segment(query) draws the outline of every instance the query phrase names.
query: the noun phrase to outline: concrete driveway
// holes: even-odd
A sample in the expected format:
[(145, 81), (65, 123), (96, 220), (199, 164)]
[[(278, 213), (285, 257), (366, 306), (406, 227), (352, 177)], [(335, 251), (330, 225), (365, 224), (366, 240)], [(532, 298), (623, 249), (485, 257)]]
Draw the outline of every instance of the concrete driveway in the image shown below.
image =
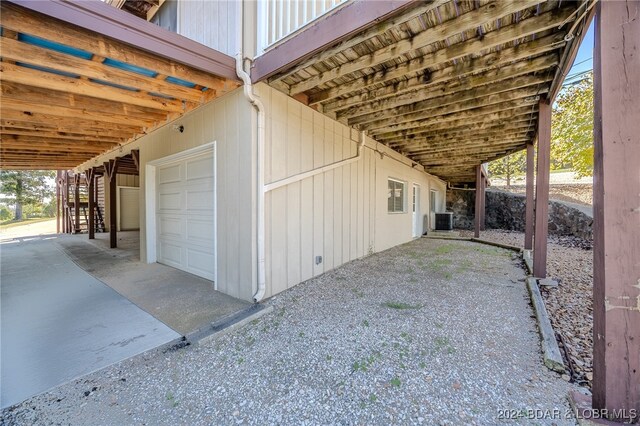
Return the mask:
[(179, 334), (77, 266), (56, 244), (56, 235), (5, 241), (0, 245), (1, 271), (1, 407), (6, 407), (73, 379), (179, 338)]

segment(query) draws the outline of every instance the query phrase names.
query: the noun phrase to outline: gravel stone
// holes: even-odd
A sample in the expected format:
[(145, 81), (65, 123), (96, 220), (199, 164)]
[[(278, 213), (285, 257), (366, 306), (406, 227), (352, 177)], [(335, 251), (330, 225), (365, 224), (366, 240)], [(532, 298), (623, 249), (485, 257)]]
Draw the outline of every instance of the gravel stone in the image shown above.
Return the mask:
[[(549, 235), (548, 244), (548, 261), (547, 270), (548, 276), (558, 281), (559, 285), (555, 288), (541, 287), (541, 293), (559, 344), (567, 365), (571, 371), (571, 381), (590, 389), (592, 384), (593, 339), (593, 260), (592, 241), (574, 237)], [(488, 230), (482, 232), (481, 237), (488, 240), (522, 247), (524, 239), (523, 233), (503, 230)]]
[[(507, 250), (466, 241), (420, 239), (355, 261), (299, 285), (267, 301), (275, 311), (212, 342), (171, 351), (153, 351), (122, 362), (69, 383), (3, 411), (0, 424), (132, 424), (429, 424), (453, 425), (538, 424), (575, 425), (567, 400), (568, 390), (576, 388), (543, 366), (537, 331), (525, 286), (521, 262)], [(546, 411), (557, 410), (558, 415), (539, 417)]]

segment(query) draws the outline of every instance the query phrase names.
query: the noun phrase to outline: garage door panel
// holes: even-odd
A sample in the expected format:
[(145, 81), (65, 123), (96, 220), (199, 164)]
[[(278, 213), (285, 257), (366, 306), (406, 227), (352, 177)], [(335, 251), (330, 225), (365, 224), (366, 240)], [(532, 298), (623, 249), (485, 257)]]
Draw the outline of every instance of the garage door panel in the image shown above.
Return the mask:
[(214, 164), (213, 153), (209, 153), (164, 166), (158, 172), (159, 177), (157, 187), (157, 226), (158, 262), (175, 267), (211, 280), (215, 279), (215, 238), (214, 213), (215, 199)]
[(188, 247), (186, 250), (187, 270), (195, 273), (199, 275), (214, 280), (214, 257), (212, 253), (192, 247)]
[(205, 211), (211, 213), (213, 212), (214, 203), (212, 191), (210, 190), (187, 190), (186, 195), (186, 208), (187, 212), (191, 212), (196, 211), (200, 212)]
[(214, 225), (213, 220), (206, 221), (202, 220), (186, 220), (186, 227), (187, 230), (186, 235), (187, 242), (212, 247), (214, 243)]
[(166, 216), (163, 215), (159, 217), (158, 224), (158, 237), (161, 239), (167, 239), (182, 240), (183, 238), (185, 227), (184, 225), (185, 219), (180, 217), (176, 217)]
[(179, 190), (175, 192), (160, 192), (158, 199), (158, 209), (160, 213), (171, 211), (178, 211), (182, 210), (183, 205), (182, 200), (182, 194)]
[(205, 179), (211, 180), (213, 176), (213, 172), (214, 166), (212, 157), (203, 157), (205, 158), (200, 158), (189, 161), (187, 161), (186, 166), (186, 177), (187, 181)]
[(175, 245), (163, 240), (159, 241), (159, 258), (161, 258), (163, 263), (167, 264), (167, 265), (182, 269), (181, 267), (183, 264), (182, 249), (181, 245)]
[(180, 182), (182, 179), (183, 173), (182, 175), (183, 164), (178, 164), (160, 167), (157, 173), (157, 181), (160, 185), (169, 183), (174, 182)]

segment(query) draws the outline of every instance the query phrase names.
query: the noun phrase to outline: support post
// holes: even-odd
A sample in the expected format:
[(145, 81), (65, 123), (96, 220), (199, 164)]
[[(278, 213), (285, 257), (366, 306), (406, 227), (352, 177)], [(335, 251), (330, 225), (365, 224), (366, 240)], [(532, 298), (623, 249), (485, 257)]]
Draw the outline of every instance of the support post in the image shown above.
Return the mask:
[(80, 233), (80, 174), (76, 173), (74, 175), (74, 220), (73, 229), (74, 229), (73, 233)]
[[(640, 413), (640, 167), (640, 53), (640, 0), (629, 0), (624, 2), (610, 1), (598, 1), (596, 15), (594, 62), (594, 233), (594, 289), (593, 312), (594, 329), (593, 394), (592, 400), (593, 408)], [(611, 420), (622, 421), (626, 419), (616, 418)]]
[(548, 223), (548, 210), (549, 190), (550, 168), (550, 148), (551, 126), (551, 106), (547, 99), (541, 99), (539, 103), (538, 136), (538, 148), (535, 205), (535, 232), (533, 260), (533, 275), (537, 278), (546, 278)]
[(526, 151), (526, 188), (525, 225), (524, 250), (533, 250), (534, 217), (534, 159), (535, 153), (533, 144), (527, 144)]
[(486, 215), (486, 194), (487, 178), (484, 172), (484, 168), (481, 166), (482, 177), (481, 182), (480, 205), (481, 203), (480, 210), (480, 231), (485, 231), (486, 221), (485, 217)]
[(61, 231), (61, 220), (62, 222), (61, 213), (61, 172), (59, 169), (56, 173), (56, 232), (58, 235)]
[(109, 182), (109, 222), (110, 244), (110, 248), (117, 248), (117, 200), (116, 185), (117, 165), (118, 167), (117, 158), (104, 163), (105, 173), (107, 175)]
[(482, 173), (482, 166), (479, 164), (476, 168), (476, 182), (475, 201), (474, 234), (475, 238), (479, 238), (480, 234), (481, 213), (482, 205), (481, 201), (482, 193), (482, 182), (481, 182), (483, 178)]
[(64, 215), (63, 213), (64, 219), (64, 233), (71, 233), (70, 224), (69, 211), (68, 207), (69, 195), (69, 174), (66, 170), (63, 175), (63, 179), (64, 187), (63, 196), (64, 200), (63, 205)]
[(95, 197), (95, 176), (94, 169), (90, 168), (85, 172), (86, 180), (87, 178), (88, 190), (88, 239), (95, 239), (95, 206), (96, 202)]

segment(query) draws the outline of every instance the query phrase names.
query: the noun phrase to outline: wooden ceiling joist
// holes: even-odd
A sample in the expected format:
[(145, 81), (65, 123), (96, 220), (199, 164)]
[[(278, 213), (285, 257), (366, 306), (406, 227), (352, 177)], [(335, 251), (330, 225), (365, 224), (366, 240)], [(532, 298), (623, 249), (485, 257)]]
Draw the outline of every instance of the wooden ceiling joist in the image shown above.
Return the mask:
[[(218, 76), (185, 62), (174, 61), (167, 53), (171, 51), (200, 63), (210, 61), (199, 57), (195, 50), (181, 49), (175, 39), (176, 35), (156, 27), (151, 32), (144, 25), (121, 21), (128, 28), (126, 34), (108, 27), (118, 22), (118, 15), (128, 15), (101, 4), (47, 3), (39, 4), (14, 0), (0, 3), (0, 24), (3, 30), (0, 40), (0, 111), (1, 165), (5, 168), (13, 166), (23, 168), (30, 163), (36, 168), (76, 166), (110, 150), (121, 147), (193, 109), (239, 86), (239, 81)], [(162, 46), (161, 51), (142, 50), (134, 43), (125, 44), (124, 40), (145, 40), (145, 49), (152, 45)], [(86, 19), (99, 23), (101, 31), (111, 34), (112, 39), (87, 28)], [(90, 9), (97, 16), (87, 15), (83, 21), (76, 12), (78, 8)], [(216, 52), (214, 61), (220, 60), (226, 64), (233, 63), (232, 59)], [(66, 8), (74, 13), (62, 13)]]
[[(475, 166), (522, 148), (533, 141), (538, 117), (538, 101), (548, 96), (551, 88), (558, 85), (558, 71), (590, 23), (577, 12), (584, 0), (569, 2), (535, 0), (503, 2), (488, 0), (422, 2), (381, 23), (309, 57), (270, 77), (267, 83), (290, 95), (300, 95), (321, 112), (367, 134), (374, 139), (420, 163), (430, 172), (456, 183), (475, 180)], [(565, 35), (572, 26), (574, 31), (570, 38)]]

